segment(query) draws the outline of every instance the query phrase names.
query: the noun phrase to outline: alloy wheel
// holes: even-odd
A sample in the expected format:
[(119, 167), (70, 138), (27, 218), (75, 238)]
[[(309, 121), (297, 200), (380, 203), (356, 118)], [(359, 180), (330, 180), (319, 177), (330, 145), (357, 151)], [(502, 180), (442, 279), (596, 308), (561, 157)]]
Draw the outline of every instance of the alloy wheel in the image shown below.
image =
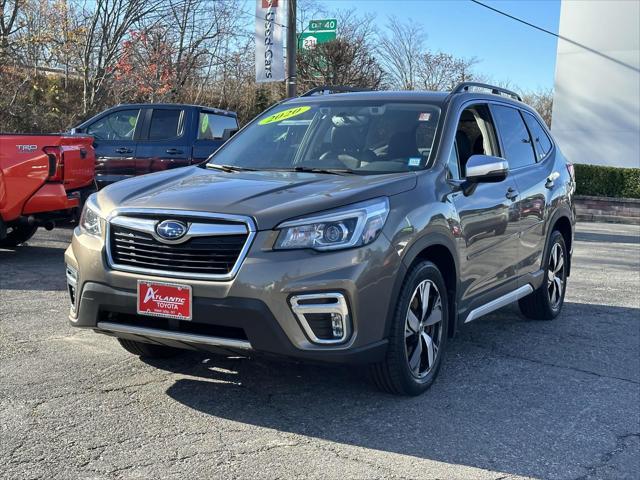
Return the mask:
[(434, 282), (430, 280), (424, 280), (416, 287), (410, 300), (405, 323), (405, 348), (406, 358), (411, 372), (413, 376), (420, 379), (424, 377), (435, 367), (442, 340), (442, 325), (443, 320), (441, 296)]
[(555, 243), (552, 248), (551, 254), (549, 260), (549, 264), (547, 274), (547, 288), (550, 302), (552, 309), (557, 310), (559, 307), (562, 300), (562, 296), (565, 282), (565, 277), (564, 273), (565, 265), (563, 249), (559, 243)]

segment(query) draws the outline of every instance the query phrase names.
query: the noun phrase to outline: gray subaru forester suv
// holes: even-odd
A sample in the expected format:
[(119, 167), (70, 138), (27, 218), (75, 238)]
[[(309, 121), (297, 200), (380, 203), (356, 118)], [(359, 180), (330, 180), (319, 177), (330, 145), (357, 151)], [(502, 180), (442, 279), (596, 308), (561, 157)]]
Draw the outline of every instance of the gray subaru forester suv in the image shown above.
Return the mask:
[(202, 165), (156, 173), (115, 183), (89, 198), (65, 255), (72, 325), (117, 337), (124, 349), (142, 357), (167, 357), (185, 348), (227, 353), (239, 351), (281, 355), (298, 359), (368, 365), (374, 383), (388, 392), (412, 395), (425, 391), (437, 377), (448, 339), (463, 325), (516, 300), (527, 318), (553, 320), (562, 308), (571, 261), (575, 215), (572, 199), (575, 187), (573, 167), (565, 160), (538, 114), (512, 92), (483, 84), (463, 83), (449, 93), (419, 92), (345, 92), (339, 88), (321, 88), (275, 105), (247, 125)]

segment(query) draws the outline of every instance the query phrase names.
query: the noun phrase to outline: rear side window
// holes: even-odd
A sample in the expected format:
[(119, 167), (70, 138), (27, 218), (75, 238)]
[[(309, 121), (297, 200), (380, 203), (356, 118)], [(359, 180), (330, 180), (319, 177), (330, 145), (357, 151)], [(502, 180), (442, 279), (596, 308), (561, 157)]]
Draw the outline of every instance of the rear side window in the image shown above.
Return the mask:
[(523, 116), (532, 138), (534, 145), (538, 161), (543, 160), (549, 153), (552, 147), (552, 143), (547, 134), (536, 118), (528, 112), (523, 112)]
[(225, 129), (238, 129), (237, 121), (235, 117), (210, 113), (201, 112), (199, 118), (198, 140), (211, 140), (224, 138), (223, 137)]
[(150, 126), (149, 130), (148, 139), (153, 141), (174, 139), (182, 135), (183, 125), (183, 111), (176, 109), (154, 109), (152, 113)]
[(517, 109), (500, 105), (492, 105), (491, 107), (499, 134), (502, 140), (504, 152), (503, 153), (509, 164), (510, 169), (514, 169), (534, 164), (536, 163), (535, 156), (530, 137), (521, 115)]
[(92, 136), (97, 140), (113, 140), (118, 141), (129, 140), (133, 140), (135, 129), (137, 124), (140, 111), (139, 109), (131, 109), (129, 110), (122, 110), (108, 114), (87, 127), (87, 134)]

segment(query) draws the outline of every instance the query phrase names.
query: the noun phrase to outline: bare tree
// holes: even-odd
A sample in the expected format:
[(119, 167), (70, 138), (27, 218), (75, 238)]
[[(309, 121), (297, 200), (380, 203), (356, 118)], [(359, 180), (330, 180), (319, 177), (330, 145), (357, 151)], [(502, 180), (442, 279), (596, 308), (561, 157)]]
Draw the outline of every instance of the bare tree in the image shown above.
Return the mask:
[(101, 100), (122, 48), (122, 44), (132, 27), (142, 20), (146, 15), (154, 11), (159, 5), (158, 0), (95, 0), (95, 9), (89, 10), (86, 3), (82, 11), (82, 19), (86, 29), (83, 37), (80, 41), (80, 53), (79, 57), (83, 83), (83, 113), (89, 112)]
[(553, 100), (554, 92), (552, 88), (545, 89), (540, 89), (526, 92), (522, 95), (523, 99), (523, 102), (533, 107), (541, 116), (549, 128), (550, 126), (551, 128)]
[(473, 79), (472, 67), (479, 61), (475, 58), (466, 59), (457, 57), (443, 52), (435, 52), (427, 51), (422, 54), (418, 75), (420, 87), (426, 90), (439, 91), (451, 90), (458, 83)]
[(316, 45), (313, 50), (303, 50), (298, 53), (298, 82), (302, 90), (308, 89), (315, 85), (345, 85), (371, 88), (376, 89), (380, 87), (383, 79), (383, 72), (375, 56), (375, 51), (373, 43), (374, 36), (374, 15), (368, 15), (359, 18), (353, 10), (340, 12), (338, 19), (338, 28), (336, 40)]
[(392, 87), (405, 90), (415, 90), (419, 85), (419, 78), (421, 58), (424, 51), (425, 34), (422, 26), (414, 22), (410, 21), (404, 23), (392, 15), (388, 21), (387, 28), (388, 32), (379, 36), (379, 44), (377, 52), (385, 72)]
[(19, 0), (0, 0), (0, 65), (2, 65), (9, 57), (12, 47), (11, 37), (20, 29), (18, 22), (18, 17), (23, 1)]

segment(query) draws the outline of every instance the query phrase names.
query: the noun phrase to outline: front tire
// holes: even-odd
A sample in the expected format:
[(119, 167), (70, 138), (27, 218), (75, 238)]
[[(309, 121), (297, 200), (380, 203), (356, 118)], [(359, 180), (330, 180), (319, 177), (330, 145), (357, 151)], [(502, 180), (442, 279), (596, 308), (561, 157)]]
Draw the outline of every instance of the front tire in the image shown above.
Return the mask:
[(0, 248), (13, 248), (27, 241), (37, 232), (38, 226), (20, 225), (18, 226), (9, 227), (10, 231), (9, 231), (4, 239), (0, 240)]
[(371, 376), (375, 384), (382, 390), (390, 393), (402, 395), (419, 395), (429, 388), (438, 374), (446, 346), (449, 318), (447, 290), (443, 277), (436, 265), (431, 262), (426, 261), (418, 264), (410, 272), (405, 280), (397, 302), (389, 338), (389, 344), (386, 357), (383, 361), (370, 367)]
[(125, 339), (118, 338), (118, 342), (126, 351), (142, 358), (168, 358), (173, 357), (181, 353), (182, 350), (161, 345), (152, 344)]
[(536, 320), (554, 320), (559, 314), (563, 305), (566, 289), (567, 277), (568, 255), (563, 235), (559, 231), (555, 230), (551, 233), (549, 248), (543, 263), (545, 271), (544, 279), (542, 285), (531, 294), (519, 300), (519, 306), (522, 313), (525, 317)]

